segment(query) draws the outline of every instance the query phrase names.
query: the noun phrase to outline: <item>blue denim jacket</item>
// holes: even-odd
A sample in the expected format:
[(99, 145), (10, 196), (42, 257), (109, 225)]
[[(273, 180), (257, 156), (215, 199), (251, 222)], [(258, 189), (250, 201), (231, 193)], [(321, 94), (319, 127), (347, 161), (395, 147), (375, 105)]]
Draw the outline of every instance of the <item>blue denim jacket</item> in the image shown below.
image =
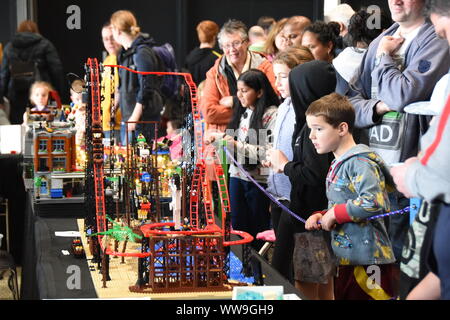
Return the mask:
[(388, 169), (381, 158), (365, 145), (360, 144), (354, 147), (339, 158), (333, 161), (326, 179), (327, 195), (329, 202), (329, 208), (334, 207), (338, 224), (331, 234), (333, 250), (339, 261), (339, 265), (364, 265), (393, 263), (395, 259), (389, 238), (382, 218), (374, 220), (367, 220), (369, 217), (389, 212), (390, 207), (387, 190), (393, 184)]

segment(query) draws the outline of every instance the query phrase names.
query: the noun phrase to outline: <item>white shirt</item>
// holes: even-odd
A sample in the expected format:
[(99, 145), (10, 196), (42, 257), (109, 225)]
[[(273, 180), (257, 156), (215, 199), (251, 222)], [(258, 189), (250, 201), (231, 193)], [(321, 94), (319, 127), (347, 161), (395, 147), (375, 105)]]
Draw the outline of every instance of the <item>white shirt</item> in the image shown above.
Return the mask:
[(357, 71), (360, 65), (364, 55), (368, 48), (362, 48), (348, 47), (343, 50), (332, 62), (333, 65), (342, 78), (349, 82), (353, 77)]

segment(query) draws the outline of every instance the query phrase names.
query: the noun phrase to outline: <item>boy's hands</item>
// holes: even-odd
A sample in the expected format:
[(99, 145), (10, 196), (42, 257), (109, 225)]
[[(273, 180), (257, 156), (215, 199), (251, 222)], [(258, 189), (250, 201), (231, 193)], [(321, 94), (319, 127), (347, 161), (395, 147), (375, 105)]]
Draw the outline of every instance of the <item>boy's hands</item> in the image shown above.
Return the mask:
[(334, 206), (333, 208), (329, 209), (326, 214), (322, 217), (321, 221), (322, 229), (329, 231), (330, 231), (335, 228), (336, 223), (336, 219), (334, 210)]
[(335, 227), (336, 223), (335, 213), (334, 212), (334, 208), (332, 208), (326, 212), (324, 216), (320, 213), (316, 213), (310, 216), (307, 220), (305, 224), (306, 231), (307, 230), (318, 230), (322, 229), (327, 231), (331, 231)]
[(320, 224), (317, 223), (322, 219), (323, 215), (321, 213), (317, 213), (312, 215), (306, 220), (305, 226), (306, 230), (319, 230), (322, 228)]

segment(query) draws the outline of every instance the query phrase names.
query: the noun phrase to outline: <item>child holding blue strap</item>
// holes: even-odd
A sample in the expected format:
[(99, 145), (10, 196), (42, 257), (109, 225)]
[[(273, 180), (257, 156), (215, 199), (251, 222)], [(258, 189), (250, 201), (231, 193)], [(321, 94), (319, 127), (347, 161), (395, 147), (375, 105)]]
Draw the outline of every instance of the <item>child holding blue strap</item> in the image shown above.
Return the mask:
[[(292, 69), (298, 65), (314, 60), (313, 56), (309, 49), (305, 47), (296, 47), (294, 46), (278, 53), (272, 62), (275, 76), (275, 84), (278, 91), (284, 100), (282, 104), (278, 107), (278, 112), (275, 126), (273, 132), (273, 148), (282, 151), (286, 156), (289, 161), (293, 160), (292, 138), (296, 122), (296, 117), (289, 87), (289, 75)], [(274, 250), (271, 263), (276, 270), (287, 279), (293, 282), (292, 252), (294, 247), (294, 239), (293, 235), (298, 228), (295, 227), (301, 222), (295, 222), (288, 213), (283, 211), (281, 207), (272, 202), (270, 209), (273, 229), (276, 237)], [(268, 186), (267, 191), (285, 206), (289, 207), (290, 203), (291, 183), (288, 176), (283, 173), (279, 173), (271, 171), (268, 178)], [(304, 224), (299, 227), (304, 231)]]
[[(266, 188), (267, 184), (268, 170), (262, 166), (261, 162), (265, 160), (266, 149), (272, 142), (273, 129), (275, 125), (279, 100), (266, 75), (258, 69), (250, 69), (239, 76), (237, 83), (237, 96), (241, 104), (234, 109), (232, 119), (225, 134), (221, 132), (208, 131), (205, 140), (206, 145), (213, 142), (217, 143), (224, 138), (228, 143), (227, 147), (230, 152), (236, 150), (235, 157), (252, 178)], [(233, 229), (247, 232), (256, 238), (257, 233), (269, 229), (270, 225), (270, 216), (269, 209), (270, 199), (252, 182), (246, 177), (236, 165), (232, 163), (229, 170), (230, 176), (230, 199), (232, 223)], [(260, 240), (256, 240), (251, 243), (254, 249), (259, 250), (264, 242)]]
[[(284, 173), (289, 179), (291, 185), (289, 209), (297, 214), (299, 218), (305, 220), (313, 213), (327, 206), (327, 198), (325, 194), (325, 179), (333, 157), (333, 153), (323, 154), (318, 154), (309, 138), (309, 129), (306, 124), (305, 112), (312, 102), (334, 91), (336, 86), (336, 74), (332, 65), (324, 61), (315, 60), (304, 63), (293, 68), (289, 74), (289, 88), (295, 119), (295, 125), (291, 138), (292, 157), (291, 161), (280, 147), (268, 151), (268, 156), (273, 172)], [(283, 212), (279, 223), (276, 243), (282, 251), (275, 249), (274, 254), (275, 263), (280, 259), (284, 259), (285, 265), (282, 270), (282, 274), (286, 275), (290, 271), (289, 264), (293, 266), (293, 276), (296, 286), (308, 299), (319, 300), (333, 300), (333, 278), (336, 268), (330, 246), (329, 233), (322, 231), (310, 232), (305, 230), (305, 225), (298, 220)]]
[(312, 103), (306, 113), (306, 121), (311, 130), (310, 138), (319, 154), (333, 152), (335, 159), (332, 163), (326, 179), (326, 192), (329, 203), (328, 210), (325, 214), (317, 213), (311, 216), (306, 223), (306, 229), (311, 230), (323, 229), (331, 232), (331, 245), (334, 253), (339, 261), (338, 275), (335, 280), (335, 299), (340, 300), (362, 299), (386, 300), (395, 297), (396, 293), (393, 286), (394, 256), (391, 243), (382, 218), (370, 220), (367, 218), (389, 212), (388, 188), (394, 184), (388, 170), (381, 158), (364, 145), (356, 145), (352, 135), (355, 118), (355, 111), (348, 99), (336, 93), (332, 93)]

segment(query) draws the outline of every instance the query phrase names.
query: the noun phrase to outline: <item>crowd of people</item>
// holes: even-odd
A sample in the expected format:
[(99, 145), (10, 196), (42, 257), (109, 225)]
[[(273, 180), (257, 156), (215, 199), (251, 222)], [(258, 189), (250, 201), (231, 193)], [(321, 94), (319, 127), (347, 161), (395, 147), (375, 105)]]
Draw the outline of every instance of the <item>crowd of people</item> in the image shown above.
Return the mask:
[[(196, 27), (199, 43), (186, 57), (182, 70), (190, 72), (198, 88), (199, 105), (205, 124), (206, 155), (224, 145), (239, 165), (231, 161), (228, 173), (232, 228), (250, 233), (255, 239), (250, 245), (257, 251), (263, 246), (257, 234), (272, 229), (276, 238), (271, 264), (282, 275), (291, 282), (309, 299), (375, 299), (450, 299), (450, 253), (448, 249), (450, 220), (450, 177), (445, 173), (449, 163), (449, 148), (445, 142), (449, 139), (450, 87), (448, 76), (450, 65), (450, 3), (446, 0), (387, 0), (390, 12), (371, 12), (344, 4), (324, 16), (326, 21), (311, 21), (308, 17), (296, 15), (279, 19), (263, 16), (249, 29), (242, 21), (230, 19), (221, 26), (210, 20), (201, 21)], [(61, 90), (61, 65), (53, 45), (40, 35), (34, 22), (26, 22), (4, 51), (0, 82), (0, 111), (5, 97), (10, 103), (9, 122), (20, 124), (29, 96), (34, 108), (45, 108), (44, 97), (39, 100), (37, 91)], [(112, 69), (101, 86), (105, 96), (115, 93), (115, 100), (102, 101), (105, 137), (115, 136), (123, 144), (130, 140), (130, 132), (142, 133), (139, 121), (162, 122), (171, 100), (161, 89), (161, 79), (128, 72), (123, 69)], [(133, 13), (125, 9), (114, 13), (101, 30), (104, 47), (107, 52), (104, 64), (118, 64), (140, 71), (164, 71), (164, 60), (151, 36), (142, 32)], [(19, 90), (20, 68), (27, 69), (26, 61), (39, 61), (39, 85)], [(428, 211), (434, 224), (418, 227), (420, 217), (407, 212), (412, 198), (421, 199), (421, 211)], [(432, 100), (439, 112), (432, 114), (425, 110), (407, 111), (410, 104)], [(168, 117), (169, 135), (180, 126), (180, 114)], [(10, 62), (21, 60), (21, 65)], [(416, 234), (414, 243), (409, 239)]]

